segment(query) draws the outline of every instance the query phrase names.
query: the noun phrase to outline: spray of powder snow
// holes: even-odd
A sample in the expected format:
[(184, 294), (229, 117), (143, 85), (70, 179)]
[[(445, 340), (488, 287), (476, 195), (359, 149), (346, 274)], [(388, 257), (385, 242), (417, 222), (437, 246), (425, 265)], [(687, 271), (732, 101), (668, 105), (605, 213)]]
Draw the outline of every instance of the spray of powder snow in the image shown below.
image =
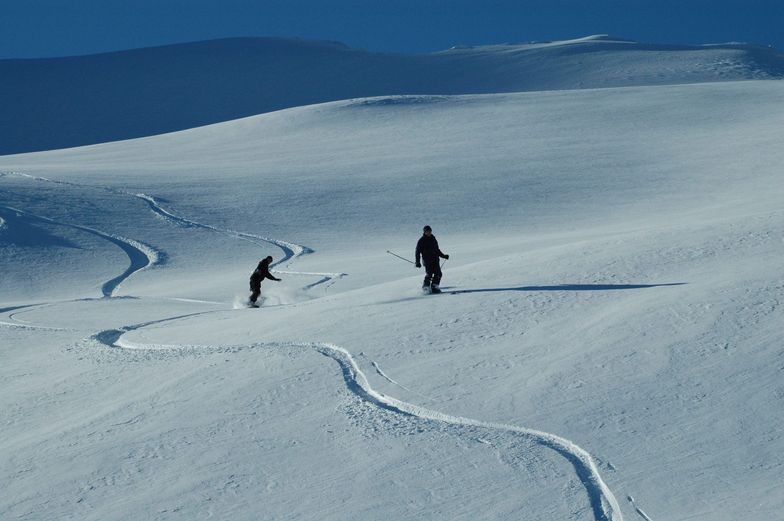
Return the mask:
[(248, 307), (249, 303), (249, 296), (245, 295), (235, 294), (232, 304), (232, 309), (240, 309)]
[[(262, 285), (262, 293), (258, 300), (258, 304), (262, 307), (289, 305), (317, 298), (301, 289), (296, 289), (282, 286)], [(235, 294), (232, 305), (233, 309), (240, 309), (249, 307), (249, 292), (242, 294)]]

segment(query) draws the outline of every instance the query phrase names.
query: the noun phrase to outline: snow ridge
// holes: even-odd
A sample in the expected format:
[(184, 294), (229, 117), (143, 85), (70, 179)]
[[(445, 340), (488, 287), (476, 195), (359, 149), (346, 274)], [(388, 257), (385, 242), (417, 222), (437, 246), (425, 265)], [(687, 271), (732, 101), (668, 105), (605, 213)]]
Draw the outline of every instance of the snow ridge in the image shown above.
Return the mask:
[(86, 340), (87, 345), (96, 343), (105, 347), (143, 351), (208, 351), (218, 349), (264, 348), (288, 347), (313, 350), (333, 360), (340, 366), (345, 384), (349, 391), (364, 401), (387, 411), (459, 427), (470, 427), (507, 432), (525, 437), (560, 454), (572, 464), (588, 495), (596, 521), (623, 521), (622, 513), (615, 497), (601, 476), (597, 466), (590, 454), (572, 441), (554, 434), (509, 424), (489, 422), (453, 415), (415, 405), (381, 393), (372, 388), (365, 374), (349, 351), (335, 344), (318, 342), (256, 343), (243, 346), (210, 346), (133, 343), (122, 338), (125, 333), (142, 328), (153, 323), (157, 324), (195, 315), (191, 314), (99, 332)]

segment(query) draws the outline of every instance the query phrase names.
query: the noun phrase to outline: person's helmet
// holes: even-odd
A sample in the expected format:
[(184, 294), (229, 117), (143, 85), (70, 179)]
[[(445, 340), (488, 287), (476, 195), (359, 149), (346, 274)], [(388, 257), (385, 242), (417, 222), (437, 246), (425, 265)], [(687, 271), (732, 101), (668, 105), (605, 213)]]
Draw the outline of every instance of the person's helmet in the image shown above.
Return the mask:
[(432, 229), (429, 225), (425, 225), (423, 229), (423, 232), (432, 231)]
[(268, 256), (264, 259), (267, 260), (265, 261), (272, 262), (273, 258), (272, 256)]

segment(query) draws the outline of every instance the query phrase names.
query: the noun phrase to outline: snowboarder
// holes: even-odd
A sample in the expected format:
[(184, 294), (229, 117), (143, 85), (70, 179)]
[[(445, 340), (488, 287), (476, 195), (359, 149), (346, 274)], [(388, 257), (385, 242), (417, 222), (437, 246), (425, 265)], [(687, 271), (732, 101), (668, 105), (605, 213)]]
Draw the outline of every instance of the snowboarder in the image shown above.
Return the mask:
[[(435, 237), (432, 233), (432, 228), (427, 224), (423, 229), (423, 236), (417, 241), (415, 256), (416, 261), (415, 266), (419, 269), (424, 262), (426, 273), (423, 283), (423, 291), (434, 293), (441, 293), (439, 285), (442, 277), (439, 258), (449, 259), (449, 256), (440, 251), (438, 243)], [(420, 263), (420, 255), (422, 261)]]
[(264, 278), (276, 281), (281, 281), (281, 279), (273, 276), (269, 271), (269, 267), (274, 258), (268, 256), (261, 260), (250, 278), (250, 288), (252, 292), (249, 301), (251, 307), (258, 307), (257, 300), (261, 292), (261, 283)]

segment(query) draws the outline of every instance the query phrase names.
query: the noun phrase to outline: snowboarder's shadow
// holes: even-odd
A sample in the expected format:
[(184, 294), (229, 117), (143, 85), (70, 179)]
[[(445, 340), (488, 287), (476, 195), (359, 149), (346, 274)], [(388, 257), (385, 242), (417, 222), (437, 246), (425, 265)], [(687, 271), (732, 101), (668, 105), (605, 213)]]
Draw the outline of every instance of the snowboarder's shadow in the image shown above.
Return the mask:
[(688, 283), (680, 282), (678, 283), (648, 284), (567, 284), (543, 286), (523, 286), (515, 287), (483, 288), (459, 290), (450, 290), (446, 287), (444, 293), (457, 294), (492, 292), (519, 291), (527, 292), (550, 291), (606, 291), (619, 290), (642, 289), (658, 287), (684, 285)]

